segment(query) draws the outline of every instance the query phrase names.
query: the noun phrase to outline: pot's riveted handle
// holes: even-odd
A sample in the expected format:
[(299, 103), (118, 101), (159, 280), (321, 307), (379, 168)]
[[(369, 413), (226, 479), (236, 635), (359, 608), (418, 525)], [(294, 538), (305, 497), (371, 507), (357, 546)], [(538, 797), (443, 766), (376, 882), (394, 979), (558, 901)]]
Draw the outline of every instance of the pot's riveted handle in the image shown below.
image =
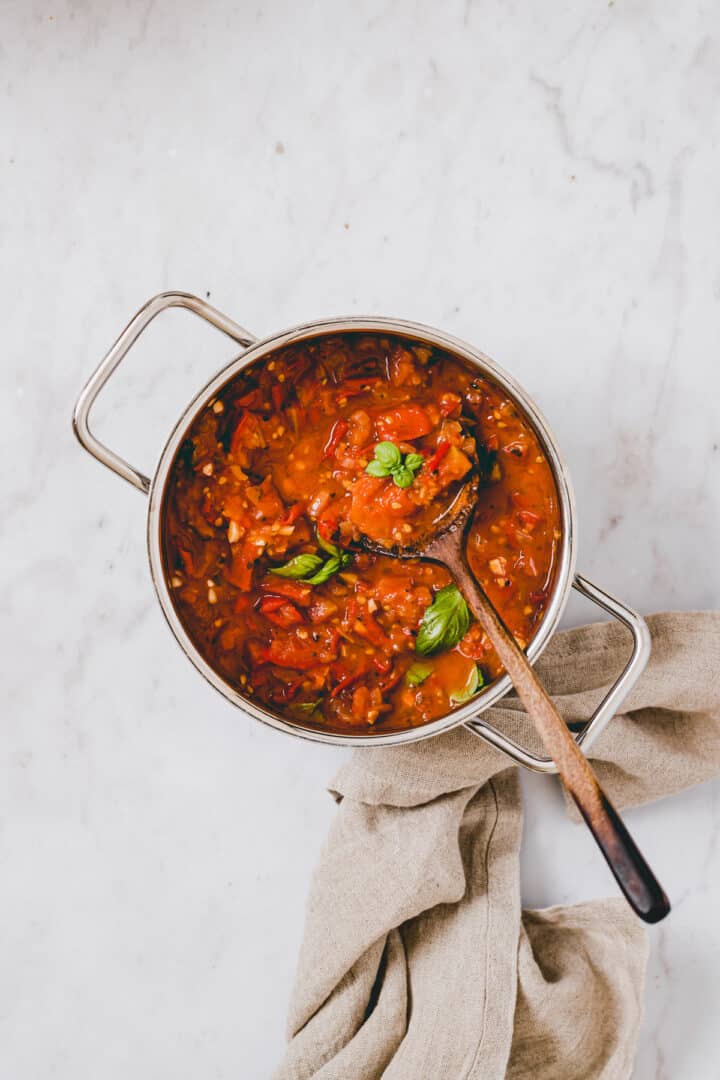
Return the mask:
[(98, 440), (90, 430), (88, 422), (90, 411), (99, 393), (114, 371), (142, 332), (159, 313), (170, 307), (182, 307), (201, 317), (244, 347), (254, 344), (256, 338), (238, 324), (201, 299), (190, 294), (179, 292), (166, 292), (153, 297), (134, 316), (110, 349), (80, 394), (73, 413), (73, 429), (82, 446), (99, 461), (144, 493), (148, 492), (151, 480)]
[[(646, 622), (639, 614), (580, 575), (576, 575), (572, 584), (576, 590), (602, 608), (623, 624), (631, 631), (633, 639), (633, 650), (624, 668), (610, 689), (576, 737), (578, 743), (586, 752), (618, 710), (642, 673), (649, 659), (651, 648), (650, 632)], [(556, 773), (557, 769), (551, 758), (539, 756), (524, 748), (479, 716), (465, 724), (471, 731), (507, 754), (518, 763), (534, 771), (548, 773)]]

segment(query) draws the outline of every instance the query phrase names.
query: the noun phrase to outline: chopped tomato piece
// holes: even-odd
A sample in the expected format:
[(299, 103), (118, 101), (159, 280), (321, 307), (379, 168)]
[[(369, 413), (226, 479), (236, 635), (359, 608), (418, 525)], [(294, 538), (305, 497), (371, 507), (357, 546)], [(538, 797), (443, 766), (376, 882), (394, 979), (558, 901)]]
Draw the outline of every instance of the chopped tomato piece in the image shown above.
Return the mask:
[(272, 575), (261, 582), (260, 587), (264, 593), (285, 597), (302, 606), (310, 603), (313, 591), (312, 586), (290, 579), (286, 579), (276, 575)]
[(261, 549), (255, 544), (245, 542), (234, 547), (232, 560), (229, 570), (225, 571), (225, 579), (241, 590), (247, 590), (251, 588), (252, 584), (254, 565), (261, 553)]
[(399, 488), (391, 479), (384, 479), (363, 475), (356, 482), (352, 489), (349, 519), (361, 532), (373, 539), (381, 541), (391, 535), (401, 521), (410, 516), (418, 509), (410, 496), (408, 489)]
[(517, 512), (517, 517), (527, 532), (531, 533), (542, 520), (541, 516), (534, 512), (529, 510), (521, 510)]
[(312, 602), (309, 612), (309, 618), (312, 623), (322, 623), (332, 618), (339, 610), (338, 604), (331, 600), (326, 598), (319, 597)]
[(265, 614), (272, 612), (283, 606), (287, 601), (284, 597), (268, 595), (260, 599), (258, 603), (258, 609)]
[(414, 359), (412, 353), (401, 345), (396, 345), (392, 352), (390, 359), (390, 378), (393, 385), (398, 386), (405, 385), (415, 378), (417, 371)]
[(348, 430), (349, 425), (347, 421), (343, 420), (336, 421), (331, 430), (330, 435), (323, 451), (323, 457), (333, 457), (340, 442)]
[(337, 637), (327, 627), (321, 627), (311, 636), (298, 638), (297, 631), (293, 634), (274, 634), (266, 651), (266, 657), (269, 662), (277, 666), (299, 670), (309, 670), (321, 663), (331, 662), (337, 656)]
[(304, 618), (298, 609), (289, 601), (281, 597), (266, 596), (262, 599), (259, 605), (259, 611), (271, 622), (275, 625), (284, 628), (304, 624)]
[(286, 525), (293, 524), (302, 516), (305, 508), (303, 502), (299, 502), (293, 504), (289, 509), (282, 520), (282, 524)]
[(450, 392), (442, 395), (439, 404), (439, 408), (441, 416), (446, 418), (451, 416), (456, 417), (461, 414), (462, 406), (462, 399), (460, 395), (456, 393)]
[(439, 465), (437, 471), (438, 478), (443, 486), (447, 485), (463, 478), (472, 467), (472, 464), (468, 457), (459, 449), (455, 446), (450, 446)]
[(402, 405), (385, 412), (376, 417), (376, 429), (381, 440), (401, 442), (415, 440), (429, 433), (433, 426), (429, 417), (424, 408), (414, 405)]
[(243, 408), (258, 410), (262, 409), (262, 392), (258, 386), (239, 398), (235, 399), (235, 406)]
[(236, 426), (231, 437), (230, 452), (235, 455), (241, 450), (264, 449), (266, 444), (258, 418), (252, 412), (246, 411)]

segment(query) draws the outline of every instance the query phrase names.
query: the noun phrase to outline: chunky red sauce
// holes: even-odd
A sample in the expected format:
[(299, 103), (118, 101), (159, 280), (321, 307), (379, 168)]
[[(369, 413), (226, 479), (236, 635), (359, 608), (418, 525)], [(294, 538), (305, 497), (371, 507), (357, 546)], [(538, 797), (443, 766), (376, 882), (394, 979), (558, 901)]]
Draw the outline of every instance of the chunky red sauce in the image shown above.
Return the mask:
[(387, 545), (407, 542), (446, 505), (474, 463), (481, 476), (476, 515), (467, 542), (472, 569), (518, 641), (525, 647), (540, 623), (551, 591), (560, 537), (560, 510), (553, 476), (533, 428), (505, 393), (466, 362), (420, 343), (380, 334), (353, 333), (312, 339), (281, 350), (244, 370), (199, 414), (173, 464), (163, 508), (166, 570), (178, 616), (203, 657), (229, 684), (290, 721), (338, 732), (401, 729), (441, 717), (503, 672), (483, 632), (471, 620), (447, 572), (436, 565), (392, 560), (360, 550), (362, 535)]

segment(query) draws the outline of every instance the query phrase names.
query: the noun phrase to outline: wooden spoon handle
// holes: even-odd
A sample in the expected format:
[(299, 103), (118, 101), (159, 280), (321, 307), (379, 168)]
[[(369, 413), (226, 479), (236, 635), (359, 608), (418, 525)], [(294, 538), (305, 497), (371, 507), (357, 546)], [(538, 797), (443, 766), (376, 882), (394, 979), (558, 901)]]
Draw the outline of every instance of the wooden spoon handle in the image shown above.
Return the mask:
[(652, 924), (665, 917), (670, 909), (668, 898), (609, 800), (602, 790), (590, 765), (526, 657), (470, 570), (462, 551), (451, 551), (449, 543), (442, 555), (443, 561), (453, 573), (475, 617), (482, 626), (510, 677), (529, 716), (534, 722), (546, 751), (556, 764), (561, 780), (572, 797), (595, 839), (627, 900), (641, 919)]

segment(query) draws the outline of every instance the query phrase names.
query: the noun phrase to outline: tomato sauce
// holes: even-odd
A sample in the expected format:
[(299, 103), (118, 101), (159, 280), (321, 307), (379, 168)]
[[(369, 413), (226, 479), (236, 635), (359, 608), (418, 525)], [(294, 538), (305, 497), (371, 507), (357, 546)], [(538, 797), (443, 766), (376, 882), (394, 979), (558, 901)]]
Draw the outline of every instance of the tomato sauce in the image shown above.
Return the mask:
[(561, 536), (559, 502), (552, 472), (532, 425), (503, 390), (465, 361), (425, 344), (385, 334), (352, 333), (319, 337), (281, 349), (238, 374), (197, 417), (174, 461), (162, 505), (166, 575), (178, 616), (204, 659), (233, 687), (289, 721), (340, 733), (396, 730), (428, 723), (468, 700), (503, 671), (492, 647), (443, 568), (416, 560), (402, 562), (362, 550), (363, 536), (386, 546), (406, 544), (428, 528), (473, 467), (480, 473), (480, 488), (467, 548), (470, 565), (516, 639), (525, 648), (540, 624), (552, 589)]

